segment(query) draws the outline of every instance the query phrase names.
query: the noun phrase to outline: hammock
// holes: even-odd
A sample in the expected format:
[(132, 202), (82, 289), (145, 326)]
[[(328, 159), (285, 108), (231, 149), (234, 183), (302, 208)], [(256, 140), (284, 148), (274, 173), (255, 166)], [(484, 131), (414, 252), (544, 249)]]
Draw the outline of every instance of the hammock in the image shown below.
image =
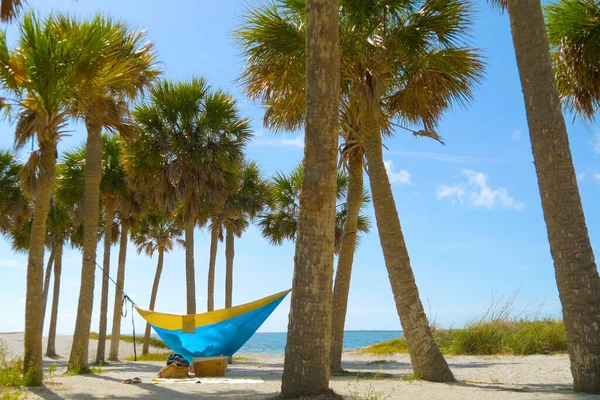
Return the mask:
[(179, 315), (160, 313), (141, 308), (134, 304), (137, 311), (152, 327), (159, 336), (171, 350), (184, 356), (187, 361), (191, 363), (195, 357), (231, 356), (240, 349), (243, 345), (256, 331), (283, 300), (291, 290), (287, 290), (259, 300), (230, 308), (218, 310), (201, 314)]

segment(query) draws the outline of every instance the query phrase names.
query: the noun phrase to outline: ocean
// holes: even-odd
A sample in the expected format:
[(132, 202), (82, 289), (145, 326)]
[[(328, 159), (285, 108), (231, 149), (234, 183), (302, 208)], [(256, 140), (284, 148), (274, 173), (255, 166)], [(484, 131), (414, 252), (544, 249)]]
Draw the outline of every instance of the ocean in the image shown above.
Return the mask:
[[(255, 353), (280, 354), (284, 354), (287, 333), (282, 332), (280, 333), (255, 333), (250, 339), (237, 353)], [(345, 331), (343, 346), (344, 350), (354, 349), (368, 346), (377, 343), (397, 338), (403, 336), (402, 331)]]

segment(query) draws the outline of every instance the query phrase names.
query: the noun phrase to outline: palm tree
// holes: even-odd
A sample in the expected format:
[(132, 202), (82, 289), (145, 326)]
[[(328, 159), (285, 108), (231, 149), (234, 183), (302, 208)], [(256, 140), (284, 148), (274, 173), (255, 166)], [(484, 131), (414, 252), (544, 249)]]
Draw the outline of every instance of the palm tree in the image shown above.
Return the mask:
[[(271, 180), (268, 195), (268, 210), (258, 216), (258, 225), (263, 237), (267, 238), (271, 244), (280, 245), (287, 240), (296, 241), (300, 203), (301, 188), (303, 183), (303, 165), (299, 165), (288, 174), (278, 173)], [(340, 244), (342, 243), (344, 227), (347, 219), (347, 203), (348, 175), (339, 170), (336, 179), (336, 208), (334, 242), (334, 249), (336, 253), (340, 250)], [(357, 219), (357, 228), (355, 233), (368, 233), (370, 226), (369, 217), (359, 212)], [(368, 195), (361, 190), (360, 199), (361, 203), (369, 201)], [(365, 204), (361, 204), (359, 211), (363, 208)]]
[(9, 151), (0, 149), (0, 233), (6, 232), (12, 227), (21, 225), (30, 217), (29, 201), (22, 189), (19, 178), (22, 168), (15, 155)]
[[(150, 212), (146, 217), (134, 225), (134, 229), (132, 233), (132, 239), (137, 248), (138, 253), (144, 253), (151, 258), (158, 251), (158, 261), (150, 299), (149, 310), (154, 310), (160, 278), (162, 273), (164, 258), (164, 254), (170, 252), (173, 248), (174, 244), (182, 235), (181, 229), (177, 227), (173, 218), (154, 212)], [(150, 325), (146, 324), (144, 337), (142, 354), (147, 354), (149, 349)]]
[(548, 38), (551, 48), (551, 56), (555, 74), (558, 92), (567, 108), (571, 111), (575, 111), (589, 120), (593, 120), (595, 113), (600, 107), (600, 4), (596, 1), (585, 1), (561, 0), (546, 6), (546, 24), (548, 32)]
[[(358, 0), (344, 0), (340, 7), (341, 69), (343, 96), (357, 102), (360, 119), (359, 142), (366, 156), (378, 229), (397, 309), (407, 341), (413, 369), (425, 379), (435, 381), (453, 381), (454, 377), (435, 343), (418, 293), (382, 155), (382, 135), (391, 133), (392, 117), (411, 123), (422, 123), (425, 128), (412, 133), (440, 140), (434, 129), (442, 113), (453, 103), (464, 103), (472, 98), (472, 87), (481, 79), (482, 63), (476, 51), (468, 47), (469, 5), (460, 0), (440, 1), (427, 0), (370, 2), (368, 7)], [(250, 97), (264, 101), (268, 108), (265, 117), (267, 126), (275, 128), (293, 128), (302, 120), (304, 107), (301, 68), (303, 56), (305, 2), (301, 1), (283, 0), (250, 13), (243, 28), (237, 34), (250, 62), (242, 78)]]
[[(83, 221), (84, 225), (84, 242), (80, 294), (72, 349), (69, 360), (70, 370), (87, 371), (89, 337), (93, 299), (94, 280), (99, 214), (100, 188), (102, 177), (102, 146), (101, 133), (103, 128), (115, 132), (126, 138), (133, 135), (133, 127), (128, 118), (128, 108), (127, 101), (135, 98), (160, 74), (152, 44), (148, 42), (144, 32), (132, 30), (124, 23), (99, 15), (87, 21), (80, 21), (73, 17), (59, 16), (56, 24), (62, 36), (76, 38), (76, 45), (80, 53), (80, 61), (88, 67), (77, 70), (76, 80), (71, 87), (72, 105), (71, 115), (84, 121), (87, 129), (84, 207), (86, 211)], [(98, 356), (100, 360), (104, 359), (103, 345)]]
[[(53, 293), (48, 336), (47, 348), (45, 354), (49, 357), (56, 357), (55, 343), (58, 312), (63, 251), (64, 246), (72, 237), (74, 226), (73, 216), (71, 211), (56, 202), (53, 201), (48, 218), (48, 231), (49, 241), (52, 253), (54, 278), (53, 287)], [(49, 289), (49, 278), (44, 283), (45, 298), (47, 299), (47, 293)], [(70, 243), (75, 246), (74, 242)]]
[(185, 235), (186, 265), (187, 314), (196, 313), (193, 243), (194, 228), (207, 220), (206, 211), (223, 202), (226, 195), (234, 188), (236, 171), (243, 154), (243, 148), (250, 136), (249, 121), (240, 117), (237, 105), (232, 97), (221, 91), (211, 89), (203, 78), (193, 78), (189, 81), (173, 82), (165, 80), (155, 85), (148, 99), (134, 110), (133, 114), (141, 129), (139, 136), (127, 144), (124, 164), (134, 188), (142, 188), (152, 195), (150, 200), (157, 209), (176, 212), (183, 224)]
[[(218, 224), (216, 237), (222, 239), (224, 229), (225, 231), (226, 252), (225, 307), (229, 309), (232, 305), (234, 248), (235, 244), (235, 236), (240, 237), (249, 225), (250, 221), (262, 211), (267, 202), (269, 183), (261, 177), (260, 169), (256, 161), (245, 161), (237, 173), (237, 183), (234, 191), (227, 195), (224, 205), (218, 212), (214, 212), (211, 218), (213, 224)], [(214, 306), (214, 266), (216, 258), (216, 245), (213, 253), (212, 240), (211, 241), (210, 265), (213, 269), (212, 275), (209, 268), (209, 289), (208, 293), (209, 303)]]
[(526, 109), (534, 160), (551, 251), (553, 259), (567, 337), (568, 349), (575, 390), (579, 392), (600, 393), (600, 336), (597, 328), (600, 324), (600, 280), (586, 224), (570, 149), (567, 131), (551, 63), (550, 50), (540, 0), (520, 0), (516, 1), (499, 1), (494, 3), (507, 9), (510, 19), (511, 30)]
[(22, 0), (1, 0), (0, 5), (0, 20), (3, 22), (8, 22), (14, 20), (18, 14), (18, 13), (22, 7)]
[(111, 340), (109, 355), (109, 360), (118, 361), (118, 357), (120, 338), (123, 301), (123, 289), (125, 281), (125, 267), (128, 241), (130, 233), (130, 227), (134, 224), (137, 217), (140, 213), (140, 205), (137, 200), (135, 191), (129, 190), (129, 195), (119, 201), (118, 210), (118, 215), (120, 222), (120, 239), (118, 265), (117, 277), (115, 293)]
[(306, 40), (296, 45), (305, 48), (306, 101), (304, 169), (299, 212), (291, 306), (282, 383), (282, 398), (319, 394), (328, 390), (329, 380), (329, 359), (331, 327), (331, 291), (333, 271), (336, 179), (337, 117), (340, 89), (339, 48), (339, 16), (338, 1), (308, 0), (306, 10)]
[[(46, 237), (46, 223), (54, 182), (56, 159), (56, 144), (59, 139), (61, 129), (65, 124), (69, 97), (68, 93), (73, 76), (73, 70), (82, 66), (72, 48), (73, 40), (63, 40), (53, 33), (54, 19), (48, 19), (41, 21), (29, 12), (19, 24), (20, 35), (15, 50), (9, 50), (4, 32), (0, 32), (0, 83), (13, 99), (4, 99), (5, 105), (15, 105), (17, 113), (16, 117), (15, 146), (17, 150), (24, 148), (29, 140), (37, 140), (37, 149), (32, 152), (21, 173), (24, 190), (33, 195), (33, 217), (28, 258), (25, 327), (24, 375), (29, 385), (40, 385), (42, 380), (42, 299), (44, 246)], [(5, 16), (12, 15), (8, 11)]]

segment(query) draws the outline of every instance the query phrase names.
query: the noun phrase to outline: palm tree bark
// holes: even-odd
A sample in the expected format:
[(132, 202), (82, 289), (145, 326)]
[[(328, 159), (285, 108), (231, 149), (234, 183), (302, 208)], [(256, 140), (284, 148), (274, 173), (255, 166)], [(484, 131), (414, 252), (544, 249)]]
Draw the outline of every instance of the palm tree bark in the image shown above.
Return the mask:
[(102, 165), (101, 126), (89, 120), (86, 123), (88, 133), (86, 146), (84, 216), (83, 257), (80, 290), (77, 314), (72, 347), (69, 362), (69, 370), (73, 371), (84, 372), (88, 371), (89, 358), (88, 351), (93, 301), (94, 283), (96, 262), (97, 230), (99, 219), (99, 202)]
[(235, 238), (233, 230), (227, 227), (226, 232), (226, 239), (225, 237), (226, 245), (225, 253), (226, 259), (226, 266), (225, 289), (225, 308), (229, 308), (232, 307), (233, 274), (233, 265), (235, 252), (234, 247)]
[(122, 302), (125, 276), (126, 257), (129, 231), (129, 224), (126, 220), (122, 220), (121, 225), (121, 233), (119, 254), (116, 287), (115, 292), (114, 307), (110, 349), (109, 354), (109, 360), (118, 361), (120, 340), (121, 324), (123, 301)]
[(40, 142), (41, 173), (42, 177), (39, 181), (39, 186), (35, 195), (33, 216), (28, 257), (25, 323), (24, 354), (24, 376), (28, 385), (41, 385), (43, 377), (43, 356), (42, 352), (43, 316), (43, 260), (47, 229), (46, 224), (55, 178), (56, 154), (55, 144)]
[(562, 308), (567, 337), (568, 349), (575, 390), (579, 392), (600, 393), (600, 280), (586, 224), (571, 154), (567, 131), (552, 69), (547, 36), (540, 0), (507, 1), (513, 40), (525, 103), (530, 136), (543, 210)]
[(49, 289), (49, 285), (51, 277), (54, 260), (56, 252), (56, 248), (55, 250), (54, 246), (51, 250), (47, 264), (44, 278), (43, 291), (43, 299), (42, 320), (42, 324), (45, 324), (45, 319)]
[[(158, 250), (158, 260), (157, 267), (153, 284), (152, 289), (149, 310), (153, 311), (154, 310), (160, 279), (162, 273), (164, 257), (164, 249), (160, 248)], [(143, 344), (142, 354), (144, 355), (148, 353), (149, 349), (149, 341), (151, 330), (151, 326), (147, 323), (146, 325)]]
[(306, 11), (306, 102), (304, 167), (299, 214), (290, 312), (281, 391), (281, 398), (292, 398), (315, 395), (328, 391), (330, 370), (331, 320), (336, 189), (338, 122), (338, 111), (340, 91), (338, 10), (338, 0), (308, 0)]
[(55, 341), (56, 337), (56, 331), (58, 311), (60, 288), (60, 284), (62, 265), (63, 243), (61, 242), (57, 244), (56, 249), (54, 265), (54, 272), (53, 295), (50, 320), (46, 356), (49, 357), (56, 357)]
[(218, 245), (219, 237), (221, 226), (220, 220), (217, 219), (212, 221), (211, 236), (210, 253), (209, 258), (208, 279), (207, 284), (208, 288), (207, 299), (207, 311), (214, 311), (214, 295), (215, 273), (215, 268)]
[(113, 198), (107, 197), (105, 201), (104, 253), (103, 256), (103, 270), (102, 277), (101, 300), (99, 331), (98, 343), (96, 357), (96, 363), (100, 364), (105, 362), (106, 337), (107, 325), (108, 300), (110, 268), (110, 258), (112, 239), (112, 231), (115, 214)]
[(342, 357), (344, 330), (353, 262), (357, 239), (357, 230), (358, 220), (363, 198), (363, 166), (362, 153), (358, 151), (353, 151), (348, 160), (349, 164), (347, 202), (347, 214), (340, 246), (333, 296), (331, 354), (330, 368), (332, 372), (338, 372), (342, 370)]
[(371, 100), (369, 105), (363, 111), (363, 143), (367, 159), (370, 185), (378, 230), (385, 261), (396, 306), (408, 348), (414, 372), (426, 380), (440, 382), (453, 382), (455, 379), (446, 361), (434, 340), (428, 320), (421, 301), (411, 265), (392, 191), (383, 160), (381, 135), (375, 112), (377, 102)]
[(194, 255), (194, 235), (195, 221), (192, 220), (185, 225), (185, 244), (186, 266), (186, 280), (187, 302), (187, 314), (196, 314), (195, 282)]

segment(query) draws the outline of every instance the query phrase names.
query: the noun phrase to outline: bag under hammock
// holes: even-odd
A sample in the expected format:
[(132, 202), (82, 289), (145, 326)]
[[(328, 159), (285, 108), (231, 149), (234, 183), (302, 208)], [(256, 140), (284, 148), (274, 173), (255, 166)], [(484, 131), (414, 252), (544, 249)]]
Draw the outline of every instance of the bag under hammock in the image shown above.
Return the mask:
[(291, 290), (287, 290), (259, 300), (230, 308), (213, 311), (201, 314), (180, 315), (160, 313), (144, 309), (134, 305), (137, 311), (152, 327), (157, 334), (171, 350), (182, 355), (190, 364), (195, 357), (231, 356), (243, 346), (263, 323)]

